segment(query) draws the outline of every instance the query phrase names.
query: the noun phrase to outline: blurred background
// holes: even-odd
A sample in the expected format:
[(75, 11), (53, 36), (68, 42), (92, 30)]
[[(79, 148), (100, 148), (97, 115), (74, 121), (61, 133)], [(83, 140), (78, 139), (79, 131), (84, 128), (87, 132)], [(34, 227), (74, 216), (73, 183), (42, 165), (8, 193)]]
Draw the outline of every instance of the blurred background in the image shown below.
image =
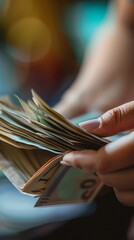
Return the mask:
[(61, 92), (70, 85), (75, 78), (79, 69), (85, 48), (97, 28), (105, 19), (107, 12), (107, 1), (87, 1), (65, 0), (51, 0), (47, 1), (41, 0), (30, 0), (26, 1), (20, 0), (0, 0), (0, 95), (14, 95), (14, 93), (25, 98), (29, 98), (31, 88), (35, 89), (49, 104), (54, 105), (59, 99)]
[[(85, 50), (98, 28), (106, 19), (108, 12), (108, 7), (109, 1), (100, 1), (54, 0), (0, 0), (0, 96), (9, 95), (12, 97), (16, 94), (25, 99), (31, 97), (31, 89), (34, 89), (49, 105), (54, 106), (59, 100), (62, 94), (71, 84), (75, 79), (81, 64)], [(55, 206), (40, 209), (34, 208), (35, 199), (19, 193), (5, 177), (0, 171), (0, 239), (48, 239), (48, 235), (58, 229), (67, 222), (71, 220), (90, 216), (94, 214), (96, 210), (96, 204), (88, 205), (87, 204), (81, 205)]]

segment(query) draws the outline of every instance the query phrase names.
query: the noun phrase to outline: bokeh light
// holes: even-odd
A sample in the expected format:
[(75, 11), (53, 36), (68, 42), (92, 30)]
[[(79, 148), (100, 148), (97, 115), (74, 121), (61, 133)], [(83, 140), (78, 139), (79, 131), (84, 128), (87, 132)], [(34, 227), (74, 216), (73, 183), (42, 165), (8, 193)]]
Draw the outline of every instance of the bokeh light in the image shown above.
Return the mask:
[(47, 54), (51, 44), (51, 38), (50, 33), (44, 22), (37, 18), (34, 18), (30, 17), (28, 18), (23, 18), (11, 25), (7, 32), (6, 37), (7, 42), (6, 47), (8, 54), (14, 58), (14, 59), (23, 63), (26, 63), (40, 60), (41, 59)]

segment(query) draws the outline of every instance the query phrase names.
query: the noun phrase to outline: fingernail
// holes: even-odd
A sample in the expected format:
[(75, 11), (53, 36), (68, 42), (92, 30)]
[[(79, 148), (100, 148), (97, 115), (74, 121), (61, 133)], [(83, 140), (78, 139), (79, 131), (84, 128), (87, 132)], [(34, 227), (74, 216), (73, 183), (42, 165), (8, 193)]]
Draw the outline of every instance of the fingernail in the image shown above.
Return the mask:
[(101, 123), (100, 118), (98, 118), (96, 119), (90, 120), (80, 123), (79, 126), (87, 130), (94, 129), (100, 128), (99, 127)]
[(60, 161), (61, 164), (67, 166), (71, 166), (72, 165), (71, 162), (72, 157), (72, 153), (67, 153), (66, 156), (65, 154), (62, 160), (63, 161)]
[(65, 154), (62, 160), (63, 161), (60, 161), (61, 164), (67, 166), (72, 166), (71, 161), (72, 157), (72, 153), (67, 153), (66, 156)]
[(68, 162), (70, 162), (72, 160), (73, 154), (72, 153), (68, 153), (63, 156), (63, 161)]
[(60, 161), (61, 165), (68, 166), (72, 166), (71, 163), (64, 161)]

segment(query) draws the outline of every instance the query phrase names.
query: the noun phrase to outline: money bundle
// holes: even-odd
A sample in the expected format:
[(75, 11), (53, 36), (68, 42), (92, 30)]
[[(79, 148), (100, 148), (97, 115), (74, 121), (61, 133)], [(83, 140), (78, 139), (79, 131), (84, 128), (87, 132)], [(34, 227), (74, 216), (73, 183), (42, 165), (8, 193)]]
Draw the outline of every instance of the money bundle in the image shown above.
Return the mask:
[(26, 102), (18, 98), (21, 105), (21, 107), (17, 106), (10, 101), (4, 99), (0, 101), (0, 167), (9, 180), (22, 192), (39, 198), (35, 206), (42, 206), (54, 204), (60, 204), (86, 202), (92, 201), (102, 186), (102, 184), (98, 176), (85, 170), (77, 169), (70, 167), (61, 166), (60, 162), (65, 154), (70, 151), (74, 150), (93, 149), (97, 150), (98, 149), (107, 143), (107, 141), (84, 130), (77, 126), (46, 104), (35, 91), (32, 90), (32, 98)]

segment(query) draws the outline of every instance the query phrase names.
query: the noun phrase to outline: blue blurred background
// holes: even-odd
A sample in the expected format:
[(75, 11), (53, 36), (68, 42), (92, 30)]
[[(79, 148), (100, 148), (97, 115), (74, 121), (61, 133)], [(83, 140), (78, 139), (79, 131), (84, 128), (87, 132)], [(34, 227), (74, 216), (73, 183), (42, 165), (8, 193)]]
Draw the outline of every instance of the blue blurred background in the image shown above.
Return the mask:
[[(52, 0), (47, 1), (39, 0), (0, 0), (0, 96), (7, 95), (13, 96), (16, 94), (25, 99), (29, 98), (31, 88), (38, 92), (49, 105), (54, 106), (60, 98), (65, 89), (74, 81), (80, 67), (85, 50), (100, 25), (104, 22), (107, 15), (108, 1), (96, 1)], [(91, 206), (85, 204), (81, 205), (55, 206), (38, 209), (33, 207), (36, 199), (20, 194), (4, 176), (0, 171), (0, 239), (20, 239), (24, 237), (24, 233), (26, 230), (25, 239), (39, 239), (40, 236), (45, 236), (60, 226), (64, 222), (81, 216), (85, 216), (93, 214), (96, 208), (95, 203)]]

